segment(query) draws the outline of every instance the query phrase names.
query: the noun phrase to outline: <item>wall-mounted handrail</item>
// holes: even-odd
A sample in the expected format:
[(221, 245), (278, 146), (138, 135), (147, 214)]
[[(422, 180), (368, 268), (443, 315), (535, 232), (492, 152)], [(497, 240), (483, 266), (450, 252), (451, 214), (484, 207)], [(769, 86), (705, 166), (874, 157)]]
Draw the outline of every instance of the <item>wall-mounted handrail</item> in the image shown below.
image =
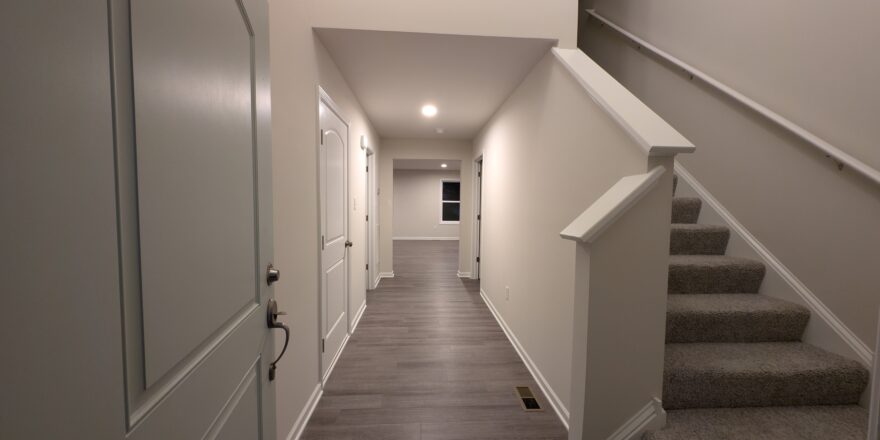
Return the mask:
[(553, 48), (552, 52), (558, 60), (585, 90), (595, 102), (601, 106), (650, 156), (667, 156), (683, 153), (692, 153), (695, 149), (694, 145), (648, 107), (583, 52), (579, 49), (567, 49)]
[(655, 186), (666, 171), (663, 166), (657, 166), (647, 173), (623, 177), (601, 196), (559, 234), (562, 238), (589, 244), (596, 240), (601, 234), (605, 230), (624, 214), (651, 190)]
[(701, 71), (615, 24), (592, 9), (588, 9), (587, 12), (604, 24), (655, 55), (683, 70), (689, 75), (697, 78), (745, 106), (775, 123), (804, 141), (818, 149), (837, 162), (839, 166), (848, 166), (875, 183), (880, 184), (880, 172), (791, 121)]

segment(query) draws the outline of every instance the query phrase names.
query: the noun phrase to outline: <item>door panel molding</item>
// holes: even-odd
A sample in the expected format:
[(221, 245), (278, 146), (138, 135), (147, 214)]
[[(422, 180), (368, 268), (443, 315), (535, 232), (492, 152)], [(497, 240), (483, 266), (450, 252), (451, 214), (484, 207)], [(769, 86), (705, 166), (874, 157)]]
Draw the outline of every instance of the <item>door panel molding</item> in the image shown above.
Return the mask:
[(180, 361), (206, 340), (215, 329), (249, 301), (259, 301), (254, 262), (257, 248), (254, 242), (256, 225), (254, 175), (254, 46), (247, 19), (240, 4), (207, 0), (131, 2), (131, 54), (134, 71), (135, 143), (141, 270), (141, 303), (145, 374), (148, 387), (175, 368)]
[[(194, 368), (162, 396), (147, 410), (141, 414), (128, 438), (134, 440), (185, 438), (202, 438), (234, 394), (242, 380), (242, 372), (249, 375), (255, 364), (260, 366), (262, 371), (262, 343), (266, 330), (265, 305), (253, 310), (240, 325), (228, 334), (226, 338), (197, 363)], [(216, 383), (230, 384), (229, 389), (217, 389)], [(194, 408), (188, 404), (195, 401), (200, 403)], [(266, 375), (261, 375), (259, 379), (264, 379)]]

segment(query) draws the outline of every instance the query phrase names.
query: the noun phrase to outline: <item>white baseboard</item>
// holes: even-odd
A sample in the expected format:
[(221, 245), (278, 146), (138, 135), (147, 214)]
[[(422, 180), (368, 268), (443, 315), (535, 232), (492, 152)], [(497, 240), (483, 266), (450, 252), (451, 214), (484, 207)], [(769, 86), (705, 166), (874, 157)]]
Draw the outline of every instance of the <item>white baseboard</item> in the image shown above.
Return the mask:
[(533, 377), (566, 429), (569, 427), (569, 412), (558, 396), (549, 384), (516, 337), (499, 313), (485, 291), (481, 287), (480, 292), (481, 297), (500, 326)]
[(364, 313), (367, 306), (366, 299), (364, 301), (356, 313), (351, 323), (351, 333), (354, 333)]
[(472, 273), (470, 272), (464, 272), (458, 271), (457, 276), (460, 278), (470, 278), (472, 277)]
[(395, 276), (393, 271), (389, 272), (381, 272), (378, 274), (377, 281), (377, 286), (380, 280), (384, 278), (394, 278)]
[(655, 397), (652, 401), (647, 404), (610, 436), (607, 440), (639, 440), (644, 433), (660, 429), (666, 425), (666, 413), (662, 406), (660, 399)]
[[(751, 233), (679, 163), (675, 162), (675, 173), (712, 209), (721, 217), (733, 233), (737, 234), (751, 247), (761, 260), (783, 280), (798, 296), (805, 306), (811, 310), (813, 316), (817, 317), (831, 329), (863, 364), (867, 366), (872, 365), (874, 354), (871, 349), (834, 314), (821, 300)], [(831, 351), (840, 352), (830, 347), (824, 347), (820, 344), (814, 344)], [(804, 342), (813, 342), (808, 340)]]
[(303, 433), (311, 416), (315, 409), (323, 394), (323, 387), (321, 383), (318, 383), (297, 418), (286, 438), (286, 440), (298, 440)]
[(459, 241), (459, 237), (393, 237), (393, 240), (406, 241)]

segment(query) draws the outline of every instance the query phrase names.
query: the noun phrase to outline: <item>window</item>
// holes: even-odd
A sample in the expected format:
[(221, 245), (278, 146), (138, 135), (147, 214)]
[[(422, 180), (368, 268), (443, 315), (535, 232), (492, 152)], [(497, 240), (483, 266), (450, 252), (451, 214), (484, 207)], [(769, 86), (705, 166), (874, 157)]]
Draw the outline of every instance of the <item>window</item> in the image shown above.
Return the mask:
[(457, 224), (460, 220), (460, 181), (446, 180), (441, 180), (441, 224)]

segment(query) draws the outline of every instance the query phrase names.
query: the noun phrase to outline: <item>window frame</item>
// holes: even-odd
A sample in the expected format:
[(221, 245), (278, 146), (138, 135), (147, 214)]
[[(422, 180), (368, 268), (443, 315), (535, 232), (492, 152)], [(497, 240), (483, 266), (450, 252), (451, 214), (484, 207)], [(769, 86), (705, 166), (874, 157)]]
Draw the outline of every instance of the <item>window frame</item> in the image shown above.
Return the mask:
[[(460, 224), (461, 220), (461, 200), (462, 196), (461, 191), (461, 179), (446, 178), (442, 178), (440, 181), (439, 190), (439, 197), (440, 201), (439, 212), (439, 224), (443, 225), (447, 225)], [(443, 189), (444, 183), (448, 182), (453, 182), (459, 184), (459, 199), (456, 201), (447, 201), (443, 199)], [(443, 206), (448, 203), (457, 203), (459, 206), (459, 221), (447, 221), (443, 219)]]

